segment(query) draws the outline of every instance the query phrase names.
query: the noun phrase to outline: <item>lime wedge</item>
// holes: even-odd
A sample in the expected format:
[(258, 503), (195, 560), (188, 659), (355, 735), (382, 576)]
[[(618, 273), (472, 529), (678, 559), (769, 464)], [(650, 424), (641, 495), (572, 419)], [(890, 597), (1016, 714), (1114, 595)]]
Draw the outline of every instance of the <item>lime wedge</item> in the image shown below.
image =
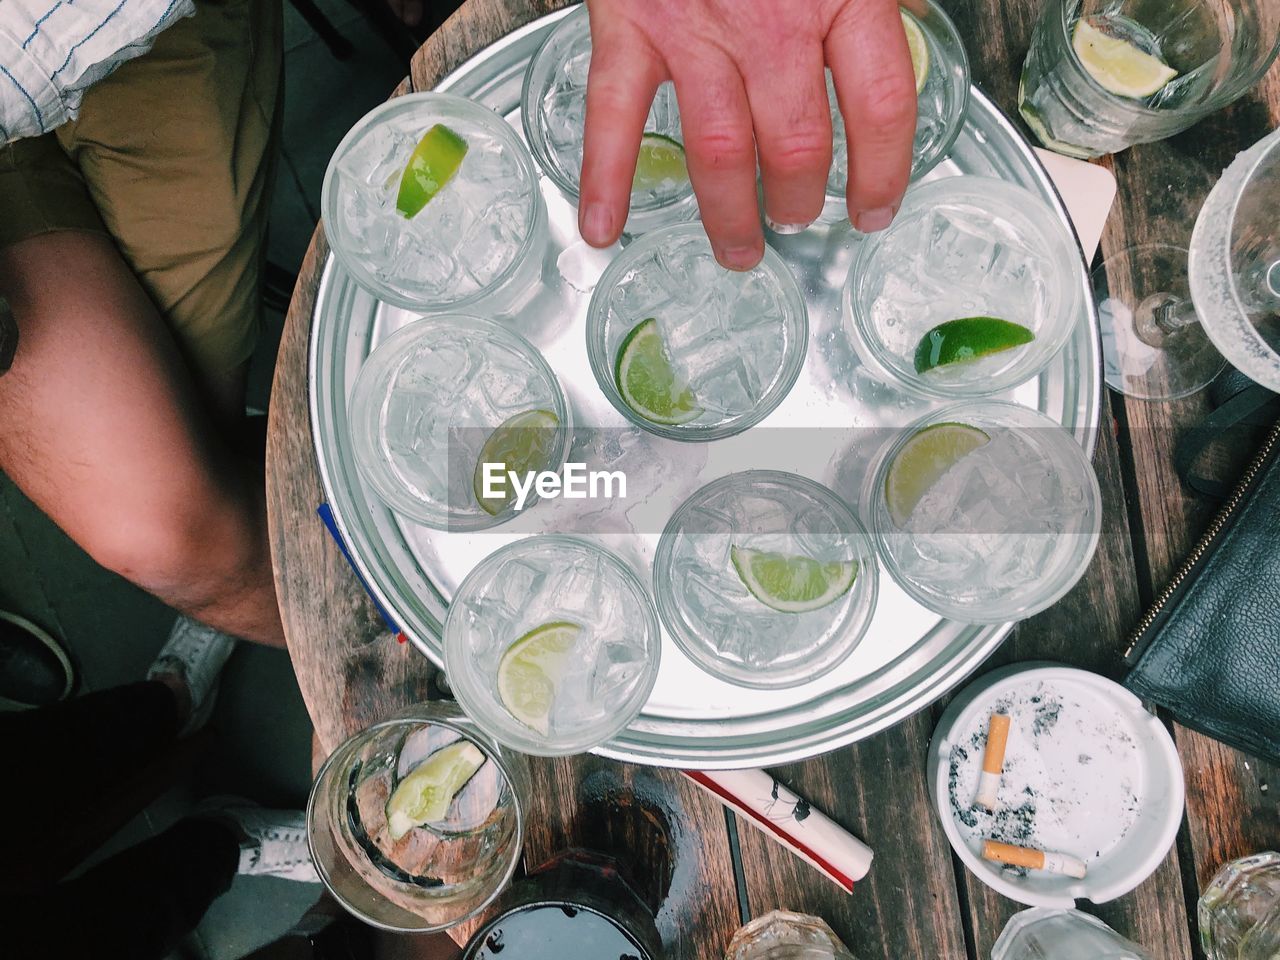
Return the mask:
[[(483, 445), (473, 473), (473, 493), (481, 508), (491, 515), (497, 515), (515, 499), (515, 492), (505, 474), (510, 470), (522, 475), (546, 469), (549, 463), (559, 421), (552, 411), (536, 409), (516, 414), (506, 420), (491, 433)], [(503, 487), (507, 492), (504, 497), (484, 498), (484, 468), (487, 463), (502, 464)]]
[(688, 386), (677, 382), (676, 374), (668, 358), (656, 319), (650, 318), (643, 321), (629, 332), (620, 346), (615, 363), (615, 382), (624, 401), (633, 412), (652, 422), (665, 425), (679, 425), (695, 419), (703, 413)]
[(927, 41), (922, 28), (913, 16), (904, 11), (900, 11), (911, 57), (916, 85), (917, 95), (923, 90), (927, 79), (930, 63), (930, 57)]
[(1077, 23), (1072, 34), (1072, 46), (1082, 65), (1094, 80), (1107, 91), (1120, 96), (1141, 99), (1156, 94), (1178, 73), (1157, 57), (1140, 49), (1130, 42), (1104, 33), (1082, 18)]
[(1030, 343), (1035, 339), (1033, 332), (1022, 325), (996, 318), (979, 316), (948, 321), (932, 328), (921, 338), (914, 355), (915, 372), (922, 374), (937, 367), (973, 361), (991, 354), (1008, 350)]
[(485, 754), (471, 742), (463, 740), (451, 744), (433, 753), (401, 780), (387, 802), (386, 811), (389, 832), (392, 840), (398, 840), (415, 827), (444, 820), (454, 797), (485, 762)]
[(891, 519), (899, 527), (904, 526), (911, 513), (930, 487), (963, 457), (990, 441), (989, 435), (976, 427), (960, 423), (946, 422), (925, 427), (914, 434), (898, 452), (890, 466), (885, 483), (885, 492)]
[(859, 567), (857, 561), (822, 563), (806, 556), (754, 550), (734, 545), (731, 549), (731, 560), (738, 575), (751, 594), (770, 608), (785, 613), (804, 613), (824, 607), (847, 593), (856, 578)]
[(581, 626), (570, 622), (558, 621), (544, 624), (530, 631), (515, 641), (502, 657), (498, 667), (497, 682), (500, 699), (510, 714), (522, 723), (544, 736), (549, 734), (549, 716), (559, 683), (564, 673), (569, 655), (582, 631)]
[(669, 137), (655, 133), (645, 133), (642, 138), (632, 188), (635, 192), (652, 191), (688, 183), (689, 179), (684, 149), (681, 143)]
[(422, 136), (401, 175), (396, 204), (397, 210), (408, 219), (416, 216), (457, 172), (468, 149), (466, 141), (447, 126), (436, 124)]

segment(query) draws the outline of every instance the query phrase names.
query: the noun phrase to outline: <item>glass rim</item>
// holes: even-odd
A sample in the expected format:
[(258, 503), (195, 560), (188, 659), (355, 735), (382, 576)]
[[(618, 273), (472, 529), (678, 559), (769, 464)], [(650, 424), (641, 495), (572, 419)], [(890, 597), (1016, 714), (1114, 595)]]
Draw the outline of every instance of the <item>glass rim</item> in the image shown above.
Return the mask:
[[(441, 640), (445, 671), (458, 704), (477, 726), (501, 745), (529, 755), (547, 757), (569, 756), (590, 751), (614, 738), (641, 714), (656, 683), (662, 652), (662, 630), (652, 597), (632, 566), (603, 544), (584, 536), (556, 533), (530, 535), (501, 546), (474, 565), (453, 593), (441, 631)], [(610, 723), (599, 728), (607, 731), (602, 737), (595, 731), (590, 737), (578, 736), (572, 740), (535, 739), (536, 732), (525, 733), (524, 725), (513, 717), (509, 724), (500, 719), (491, 722), (492, 718), (505, 710), (498, 698), (474, 684), (466, 669), (451, 670), (449, 664), (460, 656), (470, 658), (469, 634), (454, 623), (469, 588), (474, 591), (481, 578), (520, 553), (547, 545), (583, 548), (599, 556), (619, 577), (632, 592), (646, 624), (649, 647), (644, 670), (626, 700), (635, 700), (634, 708), (618, 709)], [(478, 703), (495, 709), (475, 709)]]
[(387, 304), (404, 309), (440, 312), (462, 310), (484, 302), (504, 288), (533, 253), (547, 216), (539, 184), (538, 167), (525, 144), (512, 126), (502, 116), (474, 101), (452, 93), (432, 91), (415, 91), (392, 97), (370, 110), (351, 127), (330, 156), (322, 184), (321, 225), (337, 222), (337, 189), (335, 181), (339, 158), (388, 115), (412, 110), (416, 106), (445, 105), (443, 109), (457, 112), (506, 143), (530, 184), (526, 206), (528, 229), (512, 260), (484, 287), (468, 295), (448, 300), (431, 300), (414, 297), (379, 279), (367, 269), (360, 258), (352, 256), (336, 238), (338, 233), (325, 227), (324, 235), (330, 251), (356, 283)]
[[(541, 117), (536, 103), (546, 88), (552, 72), (562, 60), (558, 59), (547, 66), (554, 45), (582, 32), (584, 23), (589, 24), (588, 5), (584, 1), (569, 10), (544, 39), (534, 53), (524, 74), (520, 95), (521, 119), (524, 135), (536, 165), (569, 201), (576, 204), (580, 197), (580, 180), (572, 181), (554, 159), (541, 123), (536, 117)], [(690, 183), (678, 196), (665, 202), (654, 202), (630, 205), (630, 216), (646, 216), (688, 207), (697, 201)], [(540, 75), (536, 88), (534, 84), (535, 75)]]
[(1042, 16), (1047, 20), (1053, 16), (1054, 38), (1062, 44), (1066, 56), (1091, 89), (1094, 94), (1123, 102), (1126, 108), (1143, 117), (1204, 117), (1233, 102), (1255, 85), (1267, 72), (1280, 53), (1280, 30), (1273, 39), (1269, 50), (1247, 74), (1241, 74), (1232, 84), (1222, 83), (1204, 99), (1183, 107), (1153, 108), (1138, 100), (1117, 95), (1105, 89), (1087, 70), (1076, 53), (1071, 35), (1072, 20), (1067, 13), (1073, 5), (1078, 7), (1083, 0), (1053, 0), (1052, 6), (1045, 6)]
[[(738, 687), (763, 690), (778, 690), (794, 688), (816, 680), (838, 667), (855, 651), (870, 628), (879, 600), (879, 565), (875, 541), (853, 507), (831, 488), (807, 476), (774, 469), (748, 469), (718, 477), (695, 490), (673, 512), (659, 538), (652, 565), (655, 601), (662, 624), (678, 648), (697, 666), (709, 675)], [(858, 560), (862, 566), (851, 592), (858, 593), (848, 630), (818, 650), (835, 650), (838, 654), (828, 663), (819, 663), (817, 672), (810, 672), (798, 678), (789, 674), (815, 667), (808, 659), (795, 664), (778, 679), (768, 680), (769, 670), (726, 670), (723, 661), (688, 642), (683, 630), (672, 626), (673, 622), (683, 628), (683, 621), (676, 613), (674, 600), (667, 594), (665, 574), (671, 564), (675, 537), (687, 514), (708, 498), (727, 489), (753, 481), (770, 481), (785, 487), (802, 489), (842, 516), (839, 520), (852, 522), (846, 534), (863, 545)], [(660, 569), (664, 572), (662, 589), (658, 587)]]
[[(877, 553), (893, 581), (912, 599), (934, 614), (964, 623), (995, 624), (1027, 618), (1052, 606), (1074, 587), (1088, 570), (1101, 539), (1100, 523), (1103, 509), (1100, 485), (1090, 459), (1071, 432), (1040, 411), (1016, 402), (986, 398), (971, 398), (936, 409), (898, 429), (898, 435), (874, 456), (870, 483), (864, 487), (864, 507)], [(1078, 534), (1060, 534), (1077, 542), (1086, 541), (1084, 548), (1076, 550), (1075, 562), (1065, 565), (1053, 590), (1028, 593), (1026, 598), (1015, 604), (1003, 599), (982, 602), (981, 609), (997, 611), (976, 617), (972, 606), (941, 600), (937, 594), (925, 591), (901, 571), (887, 542), (891, 535), (912, 536), (908, 531), (883, 529), (882, 521), (883, 491), (889, 468), (902, 446), (923, 428), (957, 419), (957, 415), (976, 408), (995, 408), (1016, 417), (1025, 417), (1038, 423), (1002, 429), (1027, 429), (1050, 428), (1067, 441), (1085, 480), (1086, 510), (1099, 520), (1089, 531)], [(970, 416), (970, 420), (976, 419), (981, 429), (983, 418)]]
[[(424, 708), (449, 710), (449, 703), (441, 701), (423, 701), (369, 726), (347, 738), (332, 751), (319, 768), (309, 794), (304, 817), (307, 833), (308, 852), (325, 889), (349, 914), (374, 927), (388, 932), (410, 934), (425, 934), (451, 929), (478, 916), (491, 905), (510, 884), (523, 854), (527, 815), (526, 800), (516, 788), (511, 767), (502, 755), (500, 742), (488, 742), (489, 736), (480, 725), (457, 707), (458, 716), (416, 717), (413, 712)], [(322, 784), (345, 750), (354, 750), (359, 742), (378, 732), (400, 726), (412, 724), (442, 726), (454, 731), (484, 752), (486, 758), (495, 763), (503, 778), (515, 812), (515, 824), (511, 852), (503, 869), (501, 878), (476, 906), (463, 915), (446, 923), (435, 925), (423, 918), (425, 926), (406, 927), (374, 917), (352, 903), (337, 889), (317, 851), (313, 825), (319, 821), (332, 833), (333, 827), (320, 812), (324, 800), (320, 796)], [(405, 913), (413, 913), (407, 908), (392, 904)], [(384, 900), (381, 893), (369, 886), (373, 893)], [(345, 858), (345, 853), (338, 847), (337, 855)], [(468, 730), (466, 724), (474, 725), (474, 729)]]
[[(1025, 187), (997, 178), (964, 174), (931, 180), (909, 190), (893, 225), (863, 241), (852, 261), (841, 290), (842, 306), (857, 342), (867, 347), (875, 366), (909, 391), (929, 398), (949, 401), (990, 399), (1037, 377), (1068, 343), (1080, 322), (1081, 288), (1078, 282), (1061, 287), (1066, 292), (1045, 327), (1058, 323), (1053, 337), (1045, 339), (1038, 330), (1031, 346), (1039, 346), (1040, 360), (1012, 378), (1009, 373), (1018, 369), (1018, 360), (1013, 358), (1005, 368), (985, 380), (967, 384), (944, 383), (936, 384), (910, 369), (885, 348), (857, 291), (885, 237), (904, 222), (907, 215), (938, 209), (944, 199), (965, 196), (960, 191), (969, 184), (975, 187), (968, 193), (974, 202), (985, 205), (993, 201), (990, 196), (978, 196), (978, 191), (1005, 194), (995, 199), (1004, 210), (983, 207), (993, 214), (1011, 214), (1036, 230), (1045, 247), (1060, 246), (1046, 258), (1055, 267), (1065, 259), (1083, 269), (1083, 255), (1077, 242), (1048, 203)], [(1030, 212), (1038, 206), (1041, 217)]]
[[(499, 343), (528, 359), (551, 387), (556, 415), (559, 419), (558, 441), (551, 461), (561, 467), (571, 450), (574, 430), (570, 404), (560, 380), (537, 347), (511, 327), (494, 320), (467, 314), (432, 314), (412, 320), (385, 339), (365, 358), (356, 377), (347, 407), (346, 424), (358, 473), (384, 503), (395, 512), (432, 529), (447, 531), (468, 532), (494, 528), (517, 517), (513, 503), (494, 516), (483, 512), (455, 516), (447, 504), (440, 509), (427, 509), (424, 501), (415, 497), (401, 484), (393, 482), (373, 439), (377, 429), (356, 429), (357, 414), (380, 408), (390, 390), (373, 392), (388, 363), (398, 362), (411, 345), (440, 330), (471, 331), (485, 335), (491, 343)], [(538, 500), (534, 493), (525, 510), (535, 506)], [(373, 364), (380, 352), (388, 360)], [(375, 444), (372, 452), (365, 447), (370, 443)], [(382, 464), (377, 469), (370, 461)]]
[(766, 270), (778, 283), (784, 303), (784, 325), (794, 327), (796, 335), (782, 359), (775, 382), (753, 409), (720, 424), (701, 426), (692, 424), (667, 425), (645, 420), (629, 408), (618, 391), (605, 333), (609, 309), (609, 298), (619, 279), (643, 256), (673, 240), (689, 236), (702, 239), (710, 252), (711, 246), (701, 222), (689, 222), (663, 227), (647, 233), (630, 244), (611, 261), (598, 280), (590, 298), (586, 317), (585, 334), (589, 365), (601, 391), (612, 406), (630, 423), (649, 433), (668, 439), (685, 442), (705, 442), (724, 439), (741, 433), (765, 420), (790, 393), (799, 377), (808, 353), (809, 327), (807, 305), (794, 275), (778, 253), (766, 243), (762, 260), (753, 270)]

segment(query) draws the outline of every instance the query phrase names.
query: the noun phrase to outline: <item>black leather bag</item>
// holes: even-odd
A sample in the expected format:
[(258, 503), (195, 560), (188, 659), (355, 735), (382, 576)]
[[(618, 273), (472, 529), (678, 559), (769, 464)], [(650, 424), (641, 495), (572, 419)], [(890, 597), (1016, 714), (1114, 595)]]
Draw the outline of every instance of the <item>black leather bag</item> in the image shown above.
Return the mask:
[[(1170, 710), (1178, 722), (1246, 752), (1280, 763), (1280, 426), (1277, 422), (1216, 519), (1136, 629), (1125, 659), (1132, 667), (1123, 684), (1136, 694)], [(1275, 396), (1255, 394), (1259, 410), (1274, 411)]]

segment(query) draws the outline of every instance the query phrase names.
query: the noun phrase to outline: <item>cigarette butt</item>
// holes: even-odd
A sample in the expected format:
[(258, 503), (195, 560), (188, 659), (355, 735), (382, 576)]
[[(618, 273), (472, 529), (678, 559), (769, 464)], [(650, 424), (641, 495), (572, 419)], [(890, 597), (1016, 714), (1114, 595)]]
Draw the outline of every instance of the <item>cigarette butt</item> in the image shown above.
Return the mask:
[(997, 793), (1000, 782), (1010, 726), (1011, 718), (1008, 714), (996, 713), (991, 715), (982, 768), (975, 803), (989, 810), (994, 810), (997, 802)]
[(982, 857), (985, 859), (1010, 865), (1064, 875), (1079, 879), (1086, 877), (1087, 868), (1083, 861), (1069, 854), (1032, 849), (994, 841), (988, 840), (983, 843)]

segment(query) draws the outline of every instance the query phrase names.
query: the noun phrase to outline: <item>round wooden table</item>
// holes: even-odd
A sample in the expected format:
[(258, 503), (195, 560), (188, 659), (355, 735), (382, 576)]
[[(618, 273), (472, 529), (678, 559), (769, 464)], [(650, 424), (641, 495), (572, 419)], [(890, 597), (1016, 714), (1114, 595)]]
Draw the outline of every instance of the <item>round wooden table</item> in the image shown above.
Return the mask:
[[(938, 705), (861, 743), (773, 773), (876, 849), (874, 868), (850, 896), (670, 771), (625, 765), (592, 756), (533, 762), (534, 804), (526, 840), (526, 865), (535, 866), (569, 845), (603, 849), (633, 862), (659, 908), (658, 923), (672, 960), (719, 958), (732, 931), (749, 918), (779, 907), (822, 915), (863, 960), (985, 960), (1004, 923), (1020, 907), (988, 890), (956, 864), (927, 801), (923, 760)], [(311, 314), (327, 246), (318, 227), (295, 289), (278, 356), (269, 421), (267, 492), (277, 589), (291, 656), (319, 739), (327, 752), (352, 732), (431, 693), (432, 667), (415, 649), (392, 638), (315, 512), (322, 499), (308, 420), (307, 349)], [(1095, 460), (1105, 502), (1104, 539), (1087, 577), (1055, 607), (1018, 627), (986, 669), (1015, 660), (1054, 659), (1119, 677), (1125, 634), (1212, 517), (1214, 505), (1181, 487), (1170, 461), (1175, 438), (1206, 413), (1205, 397), (1157, 405), (1110, 396), (1104, 401), (1103, 430)], [(1133, 893), (1096, 910), (1106, 921), (1163, 960), (1188, 960), (1200, 952), (1191, 945), (1195, 890), (1227, 859), (1264, 849), (1280, 849), (1280, 788), (1280, 771), (1175, 725), (1175, 735), (1186, 770), (1188, 801), (1182, 841), (1151, 878)], [(1251, 96), (1171, 141), (1135, 148), (1109, 161), (1121, 188), (1103, 240), (1104, 254), (1143, 241), (1186, 243), (1198, 208), (1229, 158), (1280, 122), (1280, 66)], [(1040, 0), (976, 0), (946, 3), (968, 45), (975, 81), (1014, 116), (1017, 77)], [(398, 93), (426, 89), (484, 45), (562, 4), (551, 0), (469, 0), (418, 52)], [(1223, 475), (1237, 472), (1251, 451), (1239, 449)]]

